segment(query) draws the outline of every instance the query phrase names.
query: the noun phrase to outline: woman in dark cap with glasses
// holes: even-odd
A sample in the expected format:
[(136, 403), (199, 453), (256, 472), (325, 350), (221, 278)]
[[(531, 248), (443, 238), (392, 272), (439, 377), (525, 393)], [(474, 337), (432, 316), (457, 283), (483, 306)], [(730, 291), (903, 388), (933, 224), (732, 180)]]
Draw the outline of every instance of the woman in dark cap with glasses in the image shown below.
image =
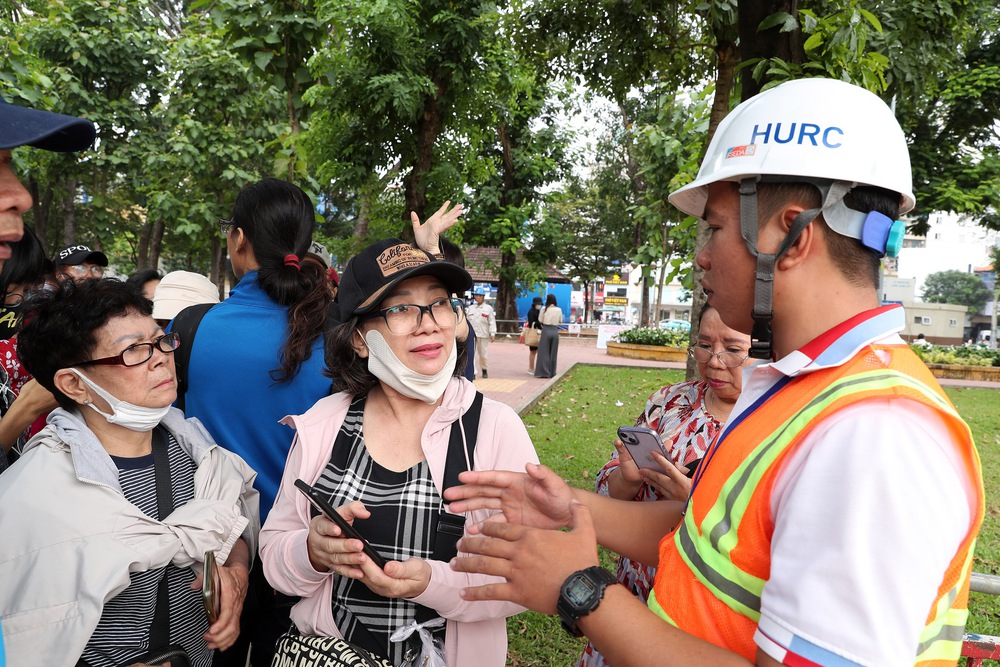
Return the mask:
[[(254, 473), (240, 458), (218, 447), (199, 422), (170, 407), (177, 395), (173, 356), (180, 343), (176, 334), (165, 335), (151, 316), (151, 303), (130, 286), (115, 280), (92, 280), (77, 284), (67, 280), (54, 292), (35, 292), (27, 302), (18, 346), (22, 362), (36, 380), (56, 397), (60, 407), (51, 412), (47, 426), (28, 442), (18, 463), (0, 476), (0, 522), (5, 532), (0, 544), (0, 614), (9, 664), (88, 665), (92, 667), (114, 667), (153, 660), (157, 652), (173, 644), (184, 648), (192, 665), (211, 666), (215, 649), (230, 646), (239, 634), (239, 620), (258, 523), (258, 497), (252, 486)], [(202, 600), (201, 573), (207, 553), (212, 552), (220, 565), (221, 607), (211, 623)]]
[[(451, 516), (444, 507), (442, 493), (465, 468), (519, 470), (537, 458), (523, 423), (509, 407), (482, 397), (471, 382), (460, 376), (466, 362), (465, 343), (455, 339), (462, 305), (451, 294), (465, 292), (473, 283), (465, 269), (435, 258), (395, 238), (368, 246), (348, 264), (341, 278), (339, 301), (343, 321), (329, 336), (325, 354), (330, 372), (344, 391), (321, 400), (306, 413), (286, 420), (296, 431), (277, 499), (262, 532), (262, 557), (266, 577), (279, 591), (302, 598), (291, 613), (298, 631), (306, 635), (340, 636), (400, 665), (409, 650), (407, 642), (389, 640), (394, 631), (426, 622), (450, 666), (502, 667), (506, 660), (505, 618), (521, 609), (505, 603), (465, 603), (458, 593), (474, 579), (483, 584), (496, 578), (454, 573), (448, 565), (464, 527), (486, 519), (490, 511)], [(334, 523), (310, 511), (308, 499), (293, 485), (299, 479), (311, 485), (389, 561), (383, 570), (363, 553), (358, 539), (345, 539)], [(446, 620), (440, 628), (432, 629), (438, 617)]]

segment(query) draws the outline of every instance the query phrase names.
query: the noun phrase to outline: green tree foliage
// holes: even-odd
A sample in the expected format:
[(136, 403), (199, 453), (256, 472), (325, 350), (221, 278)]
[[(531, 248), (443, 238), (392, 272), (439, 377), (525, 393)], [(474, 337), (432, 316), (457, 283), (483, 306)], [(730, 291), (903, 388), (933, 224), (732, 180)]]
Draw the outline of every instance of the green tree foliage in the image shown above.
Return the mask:
[(993, 296), (980, 278), (975, 275), (955, 270), (931, 273), (925, 280), (922, 298), (926, 301), (932, 303), (947, 303), (967, 306), (972, 313), (981, 313), (984, 305)]
[[(564, 257), (558, 243), (562, 230), (551, 218), (539, 215), (539, 205), (545, 200), (542, 190), (568, 174), (570, 134), (560, 129), (554, 92), (524, 61), (517, 58), (510, 45), (498, 39), (488, 58), (498, 63), (506, 61), (506, 67), (496, 69), (492, 82), (493, 101), (484, 114), (493, 131), (482, 135), (477, 163), (483, 167), (482, 177), (476, 188), (474, 203), (465, 228), (464, 240), (470, 245), (498, 247), (501, 254), (500, 265), (494, 268), (499, 278), (497, 305), (498, 320), (517, 321), (516, 297), (518, 284), (533, 285), (544, 281), (546, 265)], [(529, 238), (531, 243), (518, 262), (518, 254), (527, 244)]]
[(273, 170), (276, 175), (306, 185), (311, 175), (304, 160), (300, 134), (308, 119), (310, 108), (304, 103), (305, 94), (315, 82), (307, 64), (328, 34), (326, 27), (315, 15), (314, 3), (310, 0), (198, 0), (192, 4), (195, 9), (207, 8), (216, 28), (224, 35), (226, 48), (250, 66), (248, 74), (259, 82), (260, 88), (284, 98), (286, 124), (273, 138), (275, 153)]
[(468, 126), (473, 123), (488, 83), (485, 76), (491, 63), (483, 61), (484, 46), (495, 34), (495, 4), (482, 0), (446, 1), (442, 0), (370, 2), (366, 0), (316, 0), (318, 16), (331, 27), (331, 34), (312, 60), (312, 70), (321, 81), (305, 96), (316, 110), (312, 123), (310, 145), (321, 179), (345, 182), (370, 200), (402, 175), (405, 206), (399, 212), (399, 220), (408, 220), (411, 209), (423, 219), (429, 191), (433, 200), (456, 199), (461, 191), (460, 163), (442, 161), (442, 138), (467, 136)]
[(593, 304), (591, 300), (593, 286), (596, 280), (616, 271), (630, 251), (632, 244), (626, 201), (628, 194), (627, 184), (604, 165), (595, 165), (595, 176), (585, 182), (573, 177), (562, 191), (552, 195), (543, 207), (545, 218), (551, 221), (552, 227), (561, 229), (562, 233), (559, 239), (561, 264), (571, 276), (580, 281), (583, 287), (585, 316), (587, 323), (592, 321)]
[(771, 79), (771, 84), (791, 78), (819, 75), (849, 80), (876, 92), (892, 103), (908, 136), (917, 205), (915, 231), (925, 231), (928, 214), (935, 211), (951, 211), (978, 216), (982, 225), (1000, 230), (997, 216), (993, 214), (1000, 203), (1000, 155), (996, 143), (996, 124), (1000, 116), (1000, 10), (993, 0), (944, 0), (929, 3), (918, 0), (871, 2), (824, 1), (799, 3), (798, 15), (774, 14), (762, 26), (781, 25), (783, 30), (802, 30), (806, 60), (798, 65), (776, 58), (755, 62), (754, 73)]

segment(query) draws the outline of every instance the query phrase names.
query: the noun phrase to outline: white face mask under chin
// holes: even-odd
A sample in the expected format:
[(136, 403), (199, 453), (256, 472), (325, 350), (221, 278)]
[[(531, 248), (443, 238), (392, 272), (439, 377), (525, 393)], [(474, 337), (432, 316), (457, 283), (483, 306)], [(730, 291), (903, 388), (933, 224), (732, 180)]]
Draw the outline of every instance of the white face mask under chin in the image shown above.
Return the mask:
[(135, 405), (118, 399), (99, 386), (76, 368), (69, 369), (80, 377), (94, 392), (108, 403), (112, 410), (112, 414), (105, 413), (89, 402), (85, 404), (102, 416), (111, 424), (115, 424), (131, 430), (143, 432), (151, 430), (157, 426), (170, 409), (170, 405), (159, 408), (149, 408)]
[(364, 335), (363, 339), (369, 351), (368, 369), (375, 377), (401, 394), (405, 396), (431, 404), (439, 400), (453, 375), (457, 358), (457, 346), (453, 344), (448, 358), (442, 368), (432, 376), (422, 374), (409, 368), (398, 359), (384, 338), (378, 331), (370, 330)]

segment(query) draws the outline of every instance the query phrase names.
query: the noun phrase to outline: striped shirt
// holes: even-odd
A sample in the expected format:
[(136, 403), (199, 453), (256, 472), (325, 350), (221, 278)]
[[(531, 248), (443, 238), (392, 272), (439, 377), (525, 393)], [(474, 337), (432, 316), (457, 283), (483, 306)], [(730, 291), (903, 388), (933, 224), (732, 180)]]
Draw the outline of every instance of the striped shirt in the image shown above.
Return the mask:
[[(211, 667), (214, 652), (209, 650), (203, 636), (208, 631), (208, 620), (201, 601), (200, 589), (193, 591), (190, 587), (196, 575), (190, 568), (181, 569), (171, 564), (164, 567), (131, 574), (129, 586), (105, 604), (101, 618), (81, 657), (90, 667), (116, 667), (134, 662), (149, 652), (149, 632), (156, 604), (158, 584), (163, 576), (167, 576), (170, 617), (170, 643), (184, 647), (189, 654), (192, 667)], [(159, 519), (153, 454), (135, 458), (111, 457), (119, 470), (119, 481), (125, 497), (148, 516)], [(167, 433), (168, 450), (174, 507), (180, 507), (194, 498), (194, 475), (197, 465), (181, 448), (172, 436)]]
[[(433, 543), (432, 528), (434, 518), (443, 508), (443, 502), (431, 477), (429, 465), (425, 460), (402, 472), (391, 471), (378, 464), (369, 456), (362, 434), (362, 425), (365, 397), (361, 396), (352, 403), (332, 450), (331, 460), (314, 486), (329, 497), (332, 505), (337, 507), (359, 499), (371, 513), (371, 518), (354, 520), (354, 526), (386, 560), (404, 561), (409, 558), (431, 559)], [(407, 647), (406, 643), (391, 643), (388, 638), (396, 629), (414, 620), (418, 605), (410, 600), (382, 597), (357, 580), (336, 576), (332, 606), (334, 620), (346, 639), (371, 650), (397, 664), (402, 663)], [(442, 627), (437, 636), (444, 636)]]

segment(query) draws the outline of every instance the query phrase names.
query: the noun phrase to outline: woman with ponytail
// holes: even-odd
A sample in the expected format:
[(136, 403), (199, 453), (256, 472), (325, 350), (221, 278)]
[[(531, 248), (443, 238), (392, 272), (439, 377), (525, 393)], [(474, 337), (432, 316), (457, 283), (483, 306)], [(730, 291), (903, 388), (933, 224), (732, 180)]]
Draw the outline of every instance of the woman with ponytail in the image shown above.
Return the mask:
[[(244, 188), (238, 195), (231, 219), (220, 222), (237, 282), (227, 299), (211, 308), (201, 320), (191, 345), (185, 397), (185, 414), (199, 418), (220, 445), (240, 455), (258, 474), (254, 487), (260, 492), (261, 518), (266, 517), (276, 495), (293, 434), (278, 421), (289, 414), (300, 414), (330, 392), (330, 380), (324, 376), (323, 334), (332, 300), (322, 267), (302, 260), (312, 241), (316, 215), (313, 203), (299, 187), (281, 180), (265, 179)], [(240, 640), (253, 639), (252, 665), (270, 665), (274, 640), (288, 627), (287, 614), (260, 573), (260, 568), (253, 568)], [(223, 653), (221, 664), (245, 664), (246, 645)]]

